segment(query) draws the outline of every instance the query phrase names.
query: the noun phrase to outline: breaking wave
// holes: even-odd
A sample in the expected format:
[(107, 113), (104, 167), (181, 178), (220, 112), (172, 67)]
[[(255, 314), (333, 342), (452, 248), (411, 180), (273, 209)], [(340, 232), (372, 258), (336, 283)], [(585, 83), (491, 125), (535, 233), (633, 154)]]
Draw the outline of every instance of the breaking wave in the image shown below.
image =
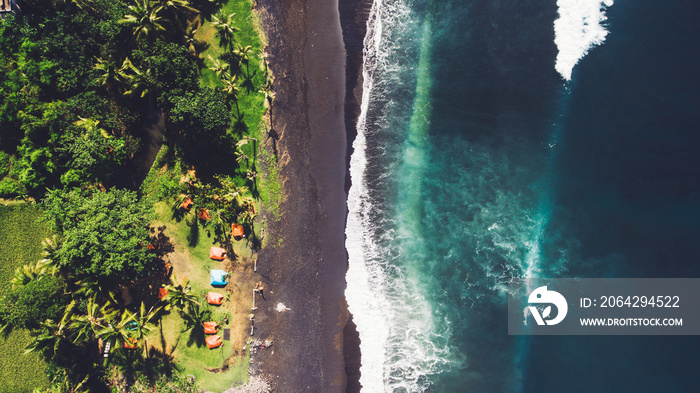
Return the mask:
[(608, 33), (604, 23), (607, 19), (605, 12), (607, 8), (613, 5), (613, 0), (557, 0), (559, 18), (554, 21), (555, 43), (558, 49), (555, 66), (556, 70), (566, 81), (570, 81), (573, 68), (592, 48), (603, 43)]

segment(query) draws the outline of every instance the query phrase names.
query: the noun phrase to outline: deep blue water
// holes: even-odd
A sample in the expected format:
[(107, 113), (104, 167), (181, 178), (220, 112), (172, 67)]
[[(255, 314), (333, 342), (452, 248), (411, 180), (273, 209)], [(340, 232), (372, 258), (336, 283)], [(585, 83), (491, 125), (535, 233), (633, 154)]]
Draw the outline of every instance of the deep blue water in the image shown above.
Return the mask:
[(362, 339), (364, 391), (513, 392), (681, 392), (698, 390), (700, 374), (695, 371), (700, 337), (515, 337), (507, 335), (505, 284), (517, 277), (700, 277), (700, 29), (696, 22), (700, 7), (692, 2), (618, 1), (606, 10), (606, 40), (580, 59), (568, 82), (554, 68), (558, 51), (553, 26), (559, 10), (554, 0), (487, 0), (471, 1), (377, 0), (366, 43), (365, 103), (352, 163), (353, 187), (349, 197), (348, 248), (350, 259), (347, 297)]

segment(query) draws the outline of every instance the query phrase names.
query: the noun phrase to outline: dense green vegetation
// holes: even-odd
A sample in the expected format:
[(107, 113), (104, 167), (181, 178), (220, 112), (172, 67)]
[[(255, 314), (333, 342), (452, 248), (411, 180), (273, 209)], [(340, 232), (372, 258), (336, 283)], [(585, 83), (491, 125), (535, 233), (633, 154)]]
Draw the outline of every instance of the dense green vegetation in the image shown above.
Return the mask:
[[(32, 264), (39, 260), (41, 253), (41, 241), (50, 235), (49, 226), (37, 221), (42, 214), (36, 206), (28, 204), (14, 204), (7, 206), (0, 204), (0, 293), (6, 293), (11, 287), (11, 280), (14, 276), (15, 269), (20, 268), (25, 264)], [(45, 365), (38, 354), (22, 355), (31, 338), (26, 330), (16, 330), (4, 339), (0, 338), (0, 393), (18, 393), (31, 392), (32, 388), (45, 386), (48, 382), (45, 371)]]
[(61, 234), (61, 241), (52, 256), (56, 265), (78, 279), (89, 277), (96, 277), (105, 285), (139, 280), (147, 274), (149, 266), (154, 264), (157, 257), (146, 248), (150, 233), (147, 228), (150, 221), (149, 208), (139, 202), (135, 192), (115, 189), (103, 192), (89, 193), (76, 189), (69, 192), (58, 190), (49, 192), (44, 203), (45, 213), (54, 231)]
[[(250, 132), (256, 133), (265, 110), (263, 103), (270, 94), (266, 65), (259, 56), (261, 45), (251, 21), (249, 9), (241, 15), (227, 13), (226, 8), (250, 7), (247, 1), (231, 1), (219, 13), (212, 15), (217, 6), (206, 0), (136, 0), (132, 1), (88, 0), (70, 2), (35, 0), (24, 2), (22, 15), (6, 17), (0, 25), (0, 153), (0, 197), (40, 196), (49, 188), (71, 186), (110, 185), (116, 172), (138, 151), (139, 139), (135, 136), (139, 119), (158, 108), (167, 116), (170, 141), (188, 164), (198, 166), (203, 175), (213, 176), (228, 161), (225, 171), (246, 173), (256, 168), (236, 165), (235, 140)], [(214, 29), (214, 45), (198, 41), (196, 32), (203, 22), (202, 30)], [(212, 72), (207, 66), (215, 70), (216, 79), (210, 78)], [(207, 57), (199, 57), (203, 49)]]
[[(0, 330), (9, 336), (9, 344), (0, 350), (0, 384), (21, 392), (26, 381), (2, 373), (24, 365), (32, 370), (34, 388), (46, 385), (37, 353), (45, 360), (52, 391), (103, 391), (137, 381), (138, 391), (195, 391), (197, 383), (177, 375), (174, 359), (164, 351), (150, 350), (147, 341), (167, 322), (191, 337), (182, 352), (202, 357), (201, 322), (212, 317), (186, 284), (171, 281), (163, 255), (168, 252), (168, 238), (153, 225), (153, 205), (168, 206), (176, 223), (184, 216), (183, 201), (190, 200), (194, 214), (208, 214), (215, 241), (233, 253), (231, 223), (242, 224), (253, 248), (261, 247), (256, 232), (260, 198), (269, 198), (272, 207), (279, 195), (273, 156), (260, 150), (266, 135), (264, 115), (272, 102), (268, 70), (247, 0), (23, 0), (21, 13), (0, 20), (0, 197), (40, 200), (42, 221), (33, 232), (21, 225), (10, 229), (17, 217), (0, 214), (0, 225), (17, 245), (0, 248)], [(165, 121), (165, 142), (145, 182), (136, 190), (120, 190), (121, 178), (143, 145), (144, 120), (161, 113)], [(10, 358), (23, 339), (29, 354), (19, 360)], [(18, 246), (34, 251), (8, 254)], [(31, 206), (31, 219), (35, 220), (38, 211)], [(265, 170), (258, 177), (258, 162)]]

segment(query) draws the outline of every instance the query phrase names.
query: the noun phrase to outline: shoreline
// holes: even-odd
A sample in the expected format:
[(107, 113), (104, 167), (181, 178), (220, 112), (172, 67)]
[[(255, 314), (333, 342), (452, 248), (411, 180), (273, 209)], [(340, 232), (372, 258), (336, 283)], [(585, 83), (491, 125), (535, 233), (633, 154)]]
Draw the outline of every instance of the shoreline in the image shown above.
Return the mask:
[[(347, 256), (345, 249), (346, 185), (348, 149), (346, 127), (346, 55), (337, 0), (320, 2), (305, 0), (261, 0), (256, 10), (268, 39), (267, 49), (269, 64), (275, 79), (273, 87), (275, 97), (271, 119), (270, 143), (277, 151), (279, 175), (285, 197), (281, 205), (280, 221), (268, 222), (268, 236), (277, 243), (268, 245), (259, 255), (258, 270), (262, 277), (267, 300), (257, 303), (258, 309), (255, 314), (256, 338), (274, 340), (274, 345), (270, 349), (257, 352), (251, 359), (251, 375), (263, 375), (277, 392), (345, 392), (347, 383), (344, 350), (344, 331), (349, 317), (344, 297)], [(277, 312), (274, 307), (282, 302), (290, 311)]]
[[(347, 151), (345, 165), (346, 175), (345, 179), (346, 209), (347, 215), (347, 195), (351, 186), (350, 162), (353, 151), (353, 143), (357, 135), (357, 123), (361, 110), (363, 91), (364, 41), (367, 29), (367, 23), (374, 0), (345, 0), (339, 6), (341, 28), (346, 52), (346, 78), (345, 119)], [(346, 384), (345, 393), (359, 393), (362, 388), (360, 381), (361, 353), (359, 333), (353, 319), (353, 315), (347, 309), (347, 302), (344, 303), (348, 318), (342, 333), (343, 339), (344, 370), (346, 377)], [(346, 259), (349, 268), (349, 258), (346, 250)]]

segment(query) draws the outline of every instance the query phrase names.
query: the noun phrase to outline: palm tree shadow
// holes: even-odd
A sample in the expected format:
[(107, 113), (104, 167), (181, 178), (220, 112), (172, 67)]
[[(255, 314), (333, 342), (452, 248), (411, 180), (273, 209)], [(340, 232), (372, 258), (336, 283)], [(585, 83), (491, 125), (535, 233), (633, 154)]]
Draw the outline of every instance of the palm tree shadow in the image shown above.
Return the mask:
[(190, 330), (190, 334), (187, 342), (187, 346), (195, 345), (201, 348), (206, 344), (206, 336), (204, 332), (203, 328), (193, 327), (188, 330)]
[(183, 370), (174, 362), (174, 357), (156, 348), (151, 348), (150, 355), (145, 361), (144, 373), (151, 382), (153, 382), (161, 375), (172, 376), (173, 371), (180, 372)]
[(188, 346), (195, 345), (200, 348), (206, 344), (206, 335), (204, 331), (203, 323), (211, 319), (211, 312), (207, 303), (204, 309), (196, 307), (190, 310), (188, 314), (181, 315), (186, 318), (186, 326), (182, 333), (189, 331), (189, 337), (187, 343)]
[(188, 212), (185, 209), (181, 208), (180, 204), (179, 202), (172, 206), (172, 219), (179, 223), (185, 216)]
[(269, 131), (268, 132), (268, 136), (272, 141), (272, 148), (274, 157), (277, 157), (278, 153), (277, 148), (277, 141), (279, 140), (279, 136), (276, 130), (271, 126)]
[(251, 230), (251, 234), (248, 239), (250, 239), (248, 243), (254, 253), (260, 250), (262, 246), (262, 242), (258, 235), (256, 234), (254, 230)]
[(246, 75), (243, 82), (242, 82), (241, 86), (245, 88), (247, 93), (249, 94), (254, 91), (256, 90), (255, 87), (253, 79), (256, 75), (258, 71), (253, 71), (253, 73), (251, 74)]
[(189, 228), (189, 231), (187, 237), (189, 247), (194, 247), (198, 244), (200, 235), (198, 219), (195, 217), (190, 221), (188, 220), (187, 224)]
[[(180, 341), (180, 335), (178, 335), (176, 341), (175, 339), (175, 343), (171, 346), (169, 350), (168, 350), (166, 341), (163, 330), (162, 322), (161, 320), (160, 327), (160, 341), (163, 355), (166, 355), (172, 358), (176, 349), (177, 349), (178, 345)], [(154, 350), (156, 350), (157, 351), (158, 350), (154, 348)]]

